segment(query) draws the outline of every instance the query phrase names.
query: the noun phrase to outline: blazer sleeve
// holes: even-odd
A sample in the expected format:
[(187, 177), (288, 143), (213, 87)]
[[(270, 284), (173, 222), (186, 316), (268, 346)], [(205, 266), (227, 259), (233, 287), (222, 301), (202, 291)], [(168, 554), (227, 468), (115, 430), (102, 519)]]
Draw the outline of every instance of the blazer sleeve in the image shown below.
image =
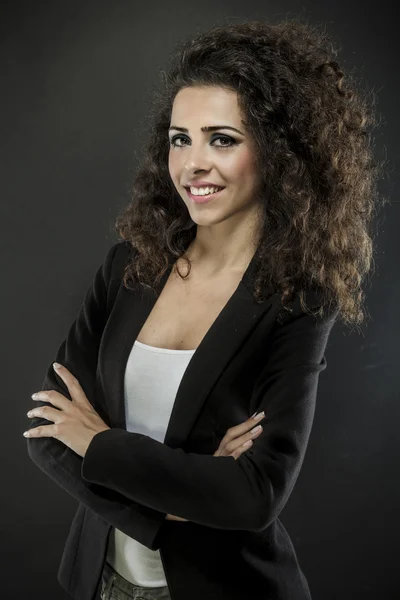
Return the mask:
[[(28, 455), (37, 466), (67, 492), (110, 524), (154, 551), (160, 547), (156, 536), (165, 520), (166, 513), (137, 503), (131, 498), (120, 492), (82, 478), (81, 470), (83, 459), (57, 439), (51, 437), (27, 438)], [(104, 414), (95, 397), (95, 380), (98, 352), (103, 330), (107, 320), (107, 293), (116, 252), (123, 251), (124, 242), (118, 242), (109, 249), (102, 265), (98, 268), (93, 281), (86, 294), (78, 315), (52, 361), (59, 361), (78, 378), (89, 400), (104, 421), (109, 425), (107, 415)], [(43, 390), (56, 390), (71, 400), (68, 388), (50, 364), (41, 388)], [(29, 429), (52, 423), (44, 418), (36, 417), (31, 419)], [(48, 402), (36, 401), (35, 406), (52, 405)]]
[(200, 524), (221, 529), (262, 531), (276, 519), (287, 501), (298, 476), (306, 450), (313, 420), (320, 371), (326, 368), (325, 352), (330, 332), (338, 312), (336, 308), (326, 311), (323, 318), (307, 314), (300, 309), (300, 303), (296, 299), (293, 312), (283, 323), (275, 326), (274, 335), (268, 337), (268, 359), (254, 387), (250, 404), (254, 410), (265, 411), (263, 430), (252, 447), (237, 460), (231, 456), (215, 456), (185, 452), (182, 448), (172, 448), (145, 435), (116, 428), (100, 432), (93, 437), (82, 463), (82, 475), (85, 480), (104, 485), (156, 510), (167, 512)]

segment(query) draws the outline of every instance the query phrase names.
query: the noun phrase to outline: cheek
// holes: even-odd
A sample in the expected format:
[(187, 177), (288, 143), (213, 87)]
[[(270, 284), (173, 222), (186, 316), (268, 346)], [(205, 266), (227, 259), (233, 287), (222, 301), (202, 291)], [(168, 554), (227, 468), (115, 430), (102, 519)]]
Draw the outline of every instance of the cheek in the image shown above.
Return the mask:
[(255, 180), (258, 176), (254, 159), (250, 152), (246, 151), (236, 155), (234, 160), (229, 167), (230, 179), (236, 183), (245, 186), (253, 186)]
[(176, 184), (176, 182), (177, 178), (179, 181), (179, 167), (177, 157), (175, 156), (170, 152), (169, 154), (168, 161), (168, 167), (170, 175), (172, 179)]

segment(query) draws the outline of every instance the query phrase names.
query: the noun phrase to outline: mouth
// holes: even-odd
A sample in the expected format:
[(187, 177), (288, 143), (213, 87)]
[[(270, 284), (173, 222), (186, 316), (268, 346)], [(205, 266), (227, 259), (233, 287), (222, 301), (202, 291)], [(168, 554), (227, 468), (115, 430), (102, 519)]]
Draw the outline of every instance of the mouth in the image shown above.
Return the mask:
[(211, 194), (201, 195), (195, 195), (190, 192), (190, 188), (186, 187), (185, 188), (185, 189), (189, 197), (194, 203), (199, 204), (207, 203), (215, 198), (216, 198), (224, 191), (225, 187), (224, 187), (217, 191)]

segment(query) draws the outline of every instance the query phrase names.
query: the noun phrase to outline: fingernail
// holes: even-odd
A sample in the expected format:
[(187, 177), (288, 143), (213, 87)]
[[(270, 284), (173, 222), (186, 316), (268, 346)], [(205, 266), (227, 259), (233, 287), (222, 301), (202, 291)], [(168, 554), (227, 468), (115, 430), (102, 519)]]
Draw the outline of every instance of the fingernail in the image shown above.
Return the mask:
[(253, 418), (257, 413), (257, 410), (256, 412), (249, 418)]
[(261, 431), (261, 425), (259, 425), (255, 427), (249, 432), (252, 433), (257, 433), (260, 429)]
[(53, 364), (54, 369), (58, 369), (62, 367), (61, 366), (59, 363), (55, 362)]
[(251, 440), (250, 440), (246, 441), (246, 442), (242, 444), (242, 447), (247, 447), (253, 444), (253, 441)]
[(265, 412), (263, 410), (262, 412), (255, 416), (255, 420), (260, 420), (265, 416)]

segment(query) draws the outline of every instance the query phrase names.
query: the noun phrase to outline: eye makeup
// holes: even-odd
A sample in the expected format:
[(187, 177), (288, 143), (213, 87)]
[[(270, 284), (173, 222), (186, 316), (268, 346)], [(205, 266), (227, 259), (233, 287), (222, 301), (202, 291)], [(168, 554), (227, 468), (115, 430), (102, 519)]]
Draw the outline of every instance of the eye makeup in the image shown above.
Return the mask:
[[(222, 145), (215, 145), (215, 147), (220, 148), (230, 148), (240, 143), (230, 136), (220, 134), (213, 137), (212, 142), (216, 140), (221, 140), (224, 142)], [(174, 135), (170, 140), (170, 147), (177, 148), (184, 147), (184, 145), (176, 145), (176, 139), (187, 139), (187, 136), (178, 135)], [(226, 144), (225, 142), (230, 142)]]

